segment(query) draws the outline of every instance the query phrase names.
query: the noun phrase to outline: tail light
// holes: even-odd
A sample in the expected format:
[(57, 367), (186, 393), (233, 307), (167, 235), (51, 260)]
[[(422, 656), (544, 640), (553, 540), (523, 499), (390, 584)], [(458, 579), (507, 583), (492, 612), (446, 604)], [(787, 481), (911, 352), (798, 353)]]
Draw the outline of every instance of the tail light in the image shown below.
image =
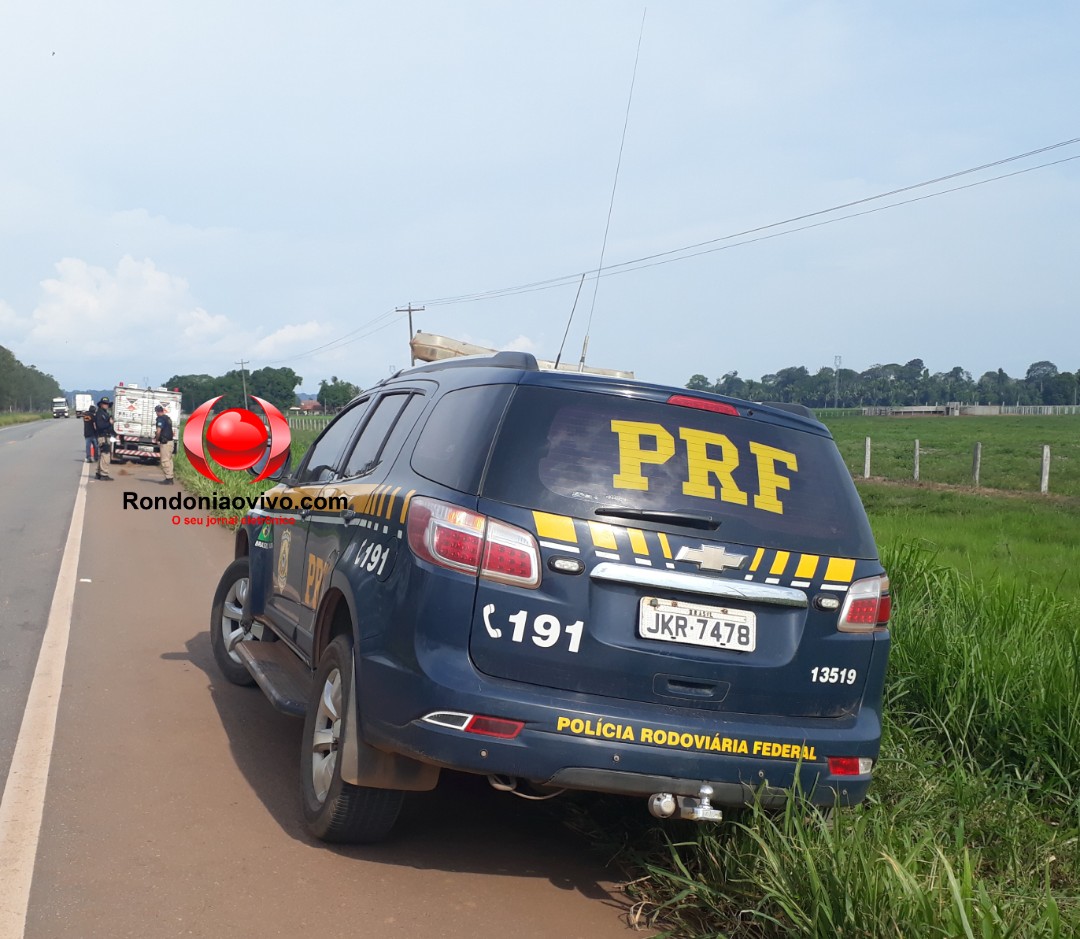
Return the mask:
[(869, 775), (872, 771), (873, 759), (864, 757), (828, 757), (829, 774), (837, 776)]
[(888, 626), (892, 607), (889, 580), (885, 574), (859, 580), (851, 584), (840, 611), (837, 628), (842, 632), (871, 632), (884, 629)]
[(527, 531), (450, 504), (424, 497), (416, 497), (410, 503), (407, 525), (409, 545), (417, 556), (433, 564), (501, 583), (529, 588), (538, 588), (541, 579), (539, 547), (534, 537)]

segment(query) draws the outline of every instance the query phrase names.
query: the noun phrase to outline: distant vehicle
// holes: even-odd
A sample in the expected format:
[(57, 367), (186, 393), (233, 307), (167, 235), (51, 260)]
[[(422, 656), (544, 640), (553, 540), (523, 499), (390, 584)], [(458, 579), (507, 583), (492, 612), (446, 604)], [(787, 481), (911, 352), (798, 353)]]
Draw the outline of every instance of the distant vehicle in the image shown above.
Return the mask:
[(69, 405), (67, 399), (63, 397), (56, 397), (52, 399), (52, 413), (54, 418), (69, 418)]
[(162, 388), (145, 388), (120, 382), (114, 389), (112, 410), (117, 439), (112, 450), (112, 462), (131, 460), (151, 463), (160, 461), (158, 446), (153, 442), (156, 416), (155, 407), (160, 404), (173, 422), (174, 436), (178, 435), (181, 410), (181, 392)]
[(81, 417), (85, 414), (93, 403), (93, 399), (91, 395), (87, 393), (76, 393), (74, 396), (74, 405), (76, 416)]
[(817, 806), (852, 805), (866, 796), (879, 750), (891, 603), (889, 587), (858, 492), (827, 428), (798, 406), (762, 404), (610, 376), (547, 371), (528, 353), (503, 352), (484, 358), (455, 357), (402, 372), (357, 397), (324, 429), (297, 468), (269, 474), (279, 483), (236, 529), (235, 558), (221, 577), (212, 606), (209, 642), (227, 680), (258, 685), (280, 711), (305, 716), (300, 758), (301, 805), (309, 832), (326, 841), (376, 841), (390, 834), (406, 791), (432, 789), (444, 768), (486, 776), (494, 789), (533, 798), (578, 789), (639, 796), (656, 817), (716, 822), (725, 807), (781, 806), (797, 791)]

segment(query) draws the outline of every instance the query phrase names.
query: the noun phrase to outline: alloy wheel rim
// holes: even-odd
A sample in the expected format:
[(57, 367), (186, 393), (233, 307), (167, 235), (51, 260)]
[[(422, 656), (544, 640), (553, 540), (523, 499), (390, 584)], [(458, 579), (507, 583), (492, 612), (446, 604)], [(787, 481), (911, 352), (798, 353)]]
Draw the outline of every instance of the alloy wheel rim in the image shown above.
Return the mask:
[(342, 677), (340, 669), (334, 668), (326, 676), (319, 697), (311, 743), (312, 759), (311, 774), (314, 794), (320, 804), (326, 800), (334, 775), (337, 762), (342, 720)]

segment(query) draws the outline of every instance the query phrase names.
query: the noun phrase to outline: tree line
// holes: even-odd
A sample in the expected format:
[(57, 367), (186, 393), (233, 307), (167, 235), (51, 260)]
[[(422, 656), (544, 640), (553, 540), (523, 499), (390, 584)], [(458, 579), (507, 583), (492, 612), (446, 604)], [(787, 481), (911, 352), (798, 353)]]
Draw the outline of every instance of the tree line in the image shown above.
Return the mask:
[(204, 374), (173, 375), (163, 383), (166, 388), (179, 390), (182, 396), (181, 409), (189, 414), (205, 402), (221, 395), (222, 399), (215, 407), (216, 412), (235, 407), (247, 408), (251, 402), (245, 398), (245, 393), (264, 399), (283, 411), (296, 404), (297, 398), (295, 389), (304, 380), (288, 367), (276, 368), (266, 367), (252, 371), (231, 370), (220, 376)]
[(51, 410), (51, 399), (63, 395), (62, 390), (53, 376), (38, 370), (35, 365), (24, 366), (9, 349), (0, 345), (0, 410), (5, 411), (30, 412), (45, 412)]
[(685, 385), (689, 389), (707, 391), (750, 400), (769, 400), (799, 403), (812, 408), (925, 405), (951, 402), (1018, 405), (1055, 405), (1076, 404), (1080, 395), (1080, 372), (1059, 371), (1055, 364), (1045, 360), (1032, 363), (1023, 378), (1012, 378), (1001, 369), (986, 372), (977, 380), (959, 365), (947, 372), (931, 373), (920, 358), (904, 364), (877, 364), (864, 371), (823, 367), (813, 374), (804, 366), (785, 368), (756, 380), (740, 378), (737, 371), (729, 371), (712, 382), (703, 374), (694, 374)]
[[(245, 386), (247, 394), (263, 398), (283, 411), (299, 403), (295, 388), (304, 380), (289, 367), (277, 368), (264, 367), (250, 372), (232, 370), (216, 377), (205, 374), (173, 375), (164, 384), (166, 388), (181, 390), (182, 398), (182, 410), (189, 414), (205, 401), (221, 395), (222, 399), (215, 407), (215, 412), (234, 407), (246, 407), (250, 404), (244, 397)], [(337, 411), (361, 392), (357, 386), (334, 376), (330, 381), (321, 380), (317, 399), (327, 411)]]

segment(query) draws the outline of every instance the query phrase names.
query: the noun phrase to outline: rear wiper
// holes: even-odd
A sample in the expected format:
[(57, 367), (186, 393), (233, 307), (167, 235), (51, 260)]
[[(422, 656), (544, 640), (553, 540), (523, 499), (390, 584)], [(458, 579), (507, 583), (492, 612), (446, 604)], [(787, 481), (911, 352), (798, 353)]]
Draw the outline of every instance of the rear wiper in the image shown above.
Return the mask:
[(671, 524), (682, 527), (706, 530), (718, 530), (721, 523), (716, 517), (704, 512), (685, 511), (679, 512), (638, 509), (621, 506), (600, 506), (593, 511), (597, 515)]

